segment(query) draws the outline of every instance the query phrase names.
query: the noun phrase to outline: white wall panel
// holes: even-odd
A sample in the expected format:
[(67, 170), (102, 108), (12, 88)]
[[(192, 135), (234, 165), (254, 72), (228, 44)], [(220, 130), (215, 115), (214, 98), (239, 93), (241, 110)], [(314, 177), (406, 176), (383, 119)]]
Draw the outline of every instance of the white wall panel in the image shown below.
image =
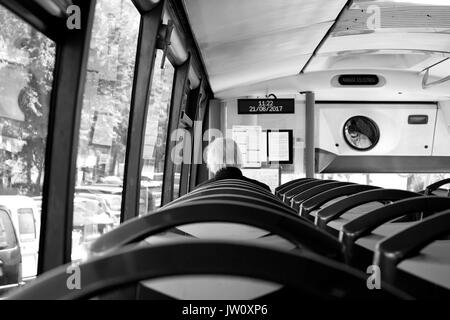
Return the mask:
[(450, 101), (446, 101), (439, 104), (439, 108), (437, 112), (437, 116), (435, 137), (433, 151), (433, 156), (450, 156)]
[[(436, 106), (432, 104), (423, 105), (401, 104), (317, 104), (317, 111), (318, 124), (316, 132), (316, 147), (332, 152), (339, 155), (361, 155), (422, 156), (427, 156), (431, 155), (436, 115)], [(372, 149), (368, 151), (358, 151), (350, 148), (344, 140), (343, 129), (345, 122), (350, 118), (358, 115), (365, 116), (371, 119), (377, 123), (380, 133), (380, 138), (378, 144)], [(412, 125), (408, 124), (408, 115), (428, 115), (428, 124), (424, 125)]]

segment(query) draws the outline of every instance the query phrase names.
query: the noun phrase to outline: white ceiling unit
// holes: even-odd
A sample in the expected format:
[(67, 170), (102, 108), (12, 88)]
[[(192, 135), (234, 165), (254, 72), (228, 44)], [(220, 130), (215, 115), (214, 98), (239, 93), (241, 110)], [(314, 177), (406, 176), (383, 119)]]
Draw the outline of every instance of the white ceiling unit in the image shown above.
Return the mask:
[(450, 0), (354, 0), (351, 6), (344, 11), (330, 33), (304, 72), (311, 72), (324, 70), (355, 69), (361, 68), (386, 69), (420, 72), (426, 68), (450, 57)]

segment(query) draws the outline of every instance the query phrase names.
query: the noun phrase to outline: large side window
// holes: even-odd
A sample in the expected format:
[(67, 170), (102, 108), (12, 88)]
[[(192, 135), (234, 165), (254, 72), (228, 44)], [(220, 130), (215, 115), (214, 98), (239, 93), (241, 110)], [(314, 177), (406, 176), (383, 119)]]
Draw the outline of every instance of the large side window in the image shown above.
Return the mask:
[[(21, 242), (21, 250), (22, 274), (24, 278), (36, 276), (37, 271), (37, 264), (39, 241), (35, 231), (39, 229), (41, 199), (44, 176), (45, 154), (49, 109), (53, 80), (56, 46), (54, 42), (2, 6), (0, 6), (0, 205), (8, 209), (17, 235), (22, 232), (34, 230), (32, 236), (27, 243)], [(22, 205), (35, 208), (30, 210), (30, 216), (25, 229), (20, 211)], [(9, 228), (3, 228), (1, 239), (11, 239), (15, 237)], [(2, 261), (10, 266), (14, 261)]]
[(161, 200), (163, 176), (166, 153), (166, 146), (169, 116), (175, 69), (167, 59), (163, 69), (160, 68), (163, 55), (161, 51), (157, 50), (153, 74), (146, 124), (142, 166), (141, 185), (140, 214), (146, 214), (161, 206)]
[(140, 20), (140, 15), (131, 0), (97, 0), (90, 50), (87, 75), (80, 126), (77, 166), (77, 182), (74, 199), (74, 228), (72, 236), (72, 260), (84, 259), (89, 244), (96, 238), (120, 223), (121, 202), (129, 115)]

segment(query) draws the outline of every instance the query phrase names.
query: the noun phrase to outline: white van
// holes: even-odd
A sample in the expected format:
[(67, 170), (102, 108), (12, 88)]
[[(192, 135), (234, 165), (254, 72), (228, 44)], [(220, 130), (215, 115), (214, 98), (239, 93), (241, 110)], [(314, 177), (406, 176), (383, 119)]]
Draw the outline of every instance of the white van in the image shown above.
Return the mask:
[(37, 272), (37, 267), (39, 247), (40, 221), (39, 211), (35, 202), (32, 198), (24, 196), (0, 196), (0, 204), (8, 209), (11, 213), (11, 217), (18, 236), (21, 249), (22, 259), (22, 278), (25, 280), (36, 276)]

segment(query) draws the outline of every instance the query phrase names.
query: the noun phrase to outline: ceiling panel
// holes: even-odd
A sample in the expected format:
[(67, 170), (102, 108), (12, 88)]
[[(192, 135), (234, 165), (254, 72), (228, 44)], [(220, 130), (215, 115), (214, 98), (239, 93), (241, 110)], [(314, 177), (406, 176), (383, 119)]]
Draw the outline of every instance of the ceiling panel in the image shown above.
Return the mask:
[(420, 71), (450, 56), (450, 0), (354, 0), (351, 6), (345, 9), (329, 35), (324, 41), (316, 56), (312, 58), (309, 65), (305, 68), (305, 72), (311, 72), (329, 69), (333, 70), (354, 69), (391, 69), (403, 71)]
[(298, 73), (310, 57), (316, 46), (321, 40), (323, 36), (331, 26), (330, 22), (310, 27), (292, 30), (279, 34), (268, 35), (250, 40), (245, 40), (219, 45), (203, 50), (204, 54), (206, 67), (217, 91), (230, 86), (245, 84), (252, 82), (257, 82), (276, 77), (294, 74)]
[(450, 52), (450, 34), (432, 33), (412, 33), (392, 32), (388, 33), (380, 32), (376, 32), (368, 34), (362, 34), (328, 38), (318, 52), (320, 54), (354, 51), (373, 50), (402, 50), (439, 52)]
[(364, 52), (353, 52), (333, 54), (325, 54), (316, 56), (307, 67), (306, 72), (311, 72), (325, 70), (333, 70), (364, 69), (383, 69), (402, 70), (421, 71), (432, 64), (437, 63), (450, 56), (450, 54), (432, 52), (389, 50), (372, 50)]
[[(387, 1), (363, 1), (354, 1), (350, 9), (344, 11), (333, 30), (332, 36), (340, 36), (350, 34), (367, 33), (392, 29), (400, 29), (404, 32), (410, 31), (417, 32), (443, 32), (450, 33), (450, 0), (447, 6), (435, 6), (427, 4), (417, 5), (419, 4), (402, 3)], [(424, 0), (424, 4), (428, 1)]]
[(345, 0), (195, 0), (184, 0), (186, 11), (195, 37), (203, 58), (213, 90), (218, 91), (245, 84), (298, 73), (332, 25), (334, 20), (345, 4)]

